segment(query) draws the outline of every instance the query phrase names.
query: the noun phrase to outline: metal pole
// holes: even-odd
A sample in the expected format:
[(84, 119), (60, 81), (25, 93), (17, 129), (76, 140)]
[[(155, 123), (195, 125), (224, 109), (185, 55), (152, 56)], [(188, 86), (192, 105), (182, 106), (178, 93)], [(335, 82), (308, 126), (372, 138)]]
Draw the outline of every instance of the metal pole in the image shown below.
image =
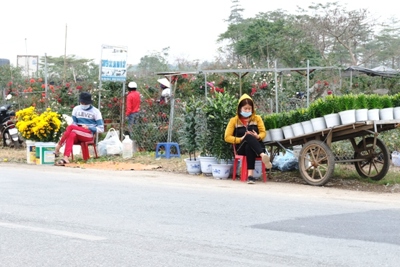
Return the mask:
[(207, 98), (207, 75), (208, 74), (204, 73), (205, 85), (205, 101)]
[(48, 74), (47, 63), (47, 55), (45, 52), (45, 97), (47, 102), (48, 100), (48, 82), (47, 78)]
[(275, 107), (276, 113), (279, 113), (278, 102), (278, 90), (279, 86), (278, 88), (277, 75), (277, 62), (275, 59), (274, 64), (274, 70), (275, 68), (274, 72), (275, 76), (274, 74), (275, 88), (275, 93), (276, 109)]
[[(174, 107), (175, 91), (177, 83), (176, 81), (173, 86), (173, 90), (171, 95), (170, 98), (170, 102), (171, 106), (170, 111), (170, 115), (168, 129), (168, 135), (167, 142), (171, 142), (172, 136), (173, 125), (174, 115)], [(172, 77), (171, 75), (171, 81), (172, 79), (173, 75)]]
[(66, 24), (65, 31), (65, 42), (64, 57), (64, 62), (63, 77), (63, 84), (65, 84), (66, 76), (66, 54), (67, 38), (67, 26)]
[(242, 94), (242, 86), (241, 75), (239, 72), (239, 79), (240, 93), (240, 97)]
[(122, 98), (122, 102), (121, 115), (120, 126), (121, 130), (120, 133), (120, 137), (122, 140), (123, 132), (122, 134), (122, 129), (125, 127), (123, 127), (125, 124), (125, 93), (126, 81), (123, 82)]
[(349, 93), (351, 91), (352, 85), (352, 73), (353, 73), (351, 69), (350, 74), (350, 84)]
[(309, 107), (309, 97), (310, 99), (309, 92), (309, 60), (307, 60), (307, 78), (306, 83), (307, 81), (306, 85), (307, 89), (307, 107)]

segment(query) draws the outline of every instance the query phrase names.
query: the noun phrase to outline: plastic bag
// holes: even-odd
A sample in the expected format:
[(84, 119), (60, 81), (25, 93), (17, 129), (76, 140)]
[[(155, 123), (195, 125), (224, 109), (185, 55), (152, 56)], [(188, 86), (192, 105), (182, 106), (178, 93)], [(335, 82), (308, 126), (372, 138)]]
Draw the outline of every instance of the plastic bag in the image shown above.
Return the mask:
[(393, 151), (391, 155), (392, 157), (392, 162), (394, 166), (400, 167), (400, 152), (396, 151)]
[(98, 152), (100, 156), (109, 155), (121, 154), (122, 152), (122, 143), (119, 138), (117, 132), (114, 128), (110, 128), (110, 129), (107, 133), (106, 137), (101, 141), (98, 144)]
[(298, 159), (291, 150), (287, 149), (285, 154), (283, 155), (280, 154), (274, 157), (272, 164), (272, 168), (277, 169), (281, 171), (285, 171), (298, 170)]

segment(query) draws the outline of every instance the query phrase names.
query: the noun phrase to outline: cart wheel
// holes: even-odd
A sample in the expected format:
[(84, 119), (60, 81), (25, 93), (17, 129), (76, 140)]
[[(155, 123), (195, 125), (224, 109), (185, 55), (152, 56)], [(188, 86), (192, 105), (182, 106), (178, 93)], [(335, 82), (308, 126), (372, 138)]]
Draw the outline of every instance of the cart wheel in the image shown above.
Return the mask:
[(357, 171), (360, 176), (365, 178), (369, 178), (373, 180), (381, 180), (387, 173), (389, 169), (390, 165), (390, 155), (388, 150), (385, 144), (380, 139), (376, 139), (376, 143), (375, 150), (373, 150), (374, 137), (369, 137), (365, 139), (365, 146), (363, 141), (359, 141), (358, 148), (362, 151), (354, 153), (354, 159), (363, 159), (363, 161), (358, 161), (354, 163)]
[(299, 159), (299, 170), (302, 177), (308, 184), (320, 186), (325, 184), (328, 181), (334, 170), (335, 163), (334, 156), (333, 152), (331, 150), (324, 142), (316, 140), (311, 140), (304, 145), (300, 152)]

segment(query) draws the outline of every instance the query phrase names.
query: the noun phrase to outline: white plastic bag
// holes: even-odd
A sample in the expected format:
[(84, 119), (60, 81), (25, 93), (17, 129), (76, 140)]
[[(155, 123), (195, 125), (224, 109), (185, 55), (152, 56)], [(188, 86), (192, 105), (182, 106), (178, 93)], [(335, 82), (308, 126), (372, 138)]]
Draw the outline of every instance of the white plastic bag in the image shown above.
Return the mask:
[(274, 159), (272, 163), (274, 169), (277, 169), (281, 171), (287, 171), (298, 170), (298, 159), (294, 154), (292, 150), (286, 149), (286, 153), (282, 155), (281, 154), (274, 157)]
[(392, 162), (394, 166), (400, 167), (400, 152), (396, 151), (393, 151), (391, 155), (392, 157)]
[(106, 137), (101, 141), (98, 144), (99, 155), (102, 156), (106, 155), (110, 155), (121, 154), (122, 152), (122, 143), (118, 137), (118, 133), (114, 128), (110, 128), (110, 129), (107, 133)]

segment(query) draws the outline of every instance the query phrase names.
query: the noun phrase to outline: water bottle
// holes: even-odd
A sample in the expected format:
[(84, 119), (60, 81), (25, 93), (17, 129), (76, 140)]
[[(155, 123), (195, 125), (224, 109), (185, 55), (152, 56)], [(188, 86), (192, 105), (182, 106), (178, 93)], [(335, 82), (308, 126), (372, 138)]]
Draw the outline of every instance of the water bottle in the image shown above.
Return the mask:
[(122, 157), (125, 158), (131, 158), (133, 155), (133, 143), (129, 136), (130, 135), (125, 135), (125, 139), (122, 142), (122, 146), (123, 148), (122, 153)]

